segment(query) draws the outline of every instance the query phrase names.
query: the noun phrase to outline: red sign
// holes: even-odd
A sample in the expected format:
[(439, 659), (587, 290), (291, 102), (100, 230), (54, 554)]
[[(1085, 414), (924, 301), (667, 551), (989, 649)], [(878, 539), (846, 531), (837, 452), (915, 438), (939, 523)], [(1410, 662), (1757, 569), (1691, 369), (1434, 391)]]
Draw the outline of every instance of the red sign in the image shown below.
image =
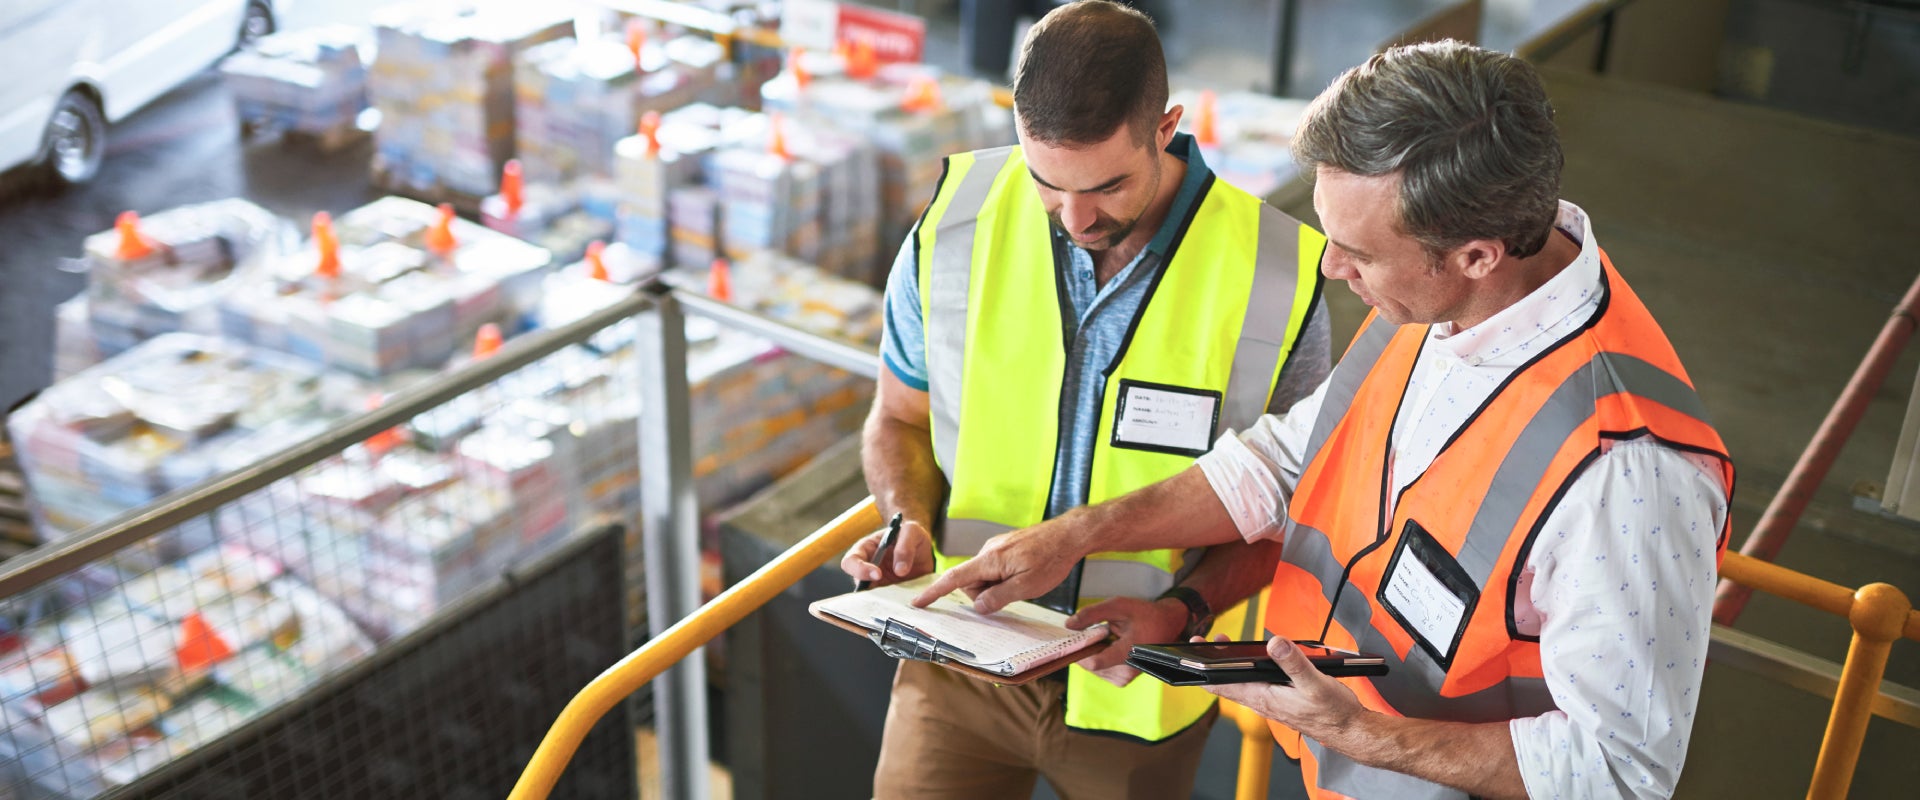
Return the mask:
[(927, 25), (923, 19), (915, 16), (846, 3), (840, 3), (836, 28), (836, 39), (841, 42), (864, 42), (870, 46), (880, 61), (918, 63), (923, 59)]

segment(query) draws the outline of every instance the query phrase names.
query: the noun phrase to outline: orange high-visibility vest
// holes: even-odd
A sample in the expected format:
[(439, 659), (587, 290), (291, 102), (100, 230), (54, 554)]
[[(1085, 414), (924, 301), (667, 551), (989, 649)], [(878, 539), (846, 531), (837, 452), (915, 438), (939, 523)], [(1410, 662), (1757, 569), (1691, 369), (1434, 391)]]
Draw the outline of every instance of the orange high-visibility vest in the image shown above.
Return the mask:
[[(1333, 373), (1310, 439), (1266, 613), (1268, 631), (1292, 639), (1320, 639), (1324, 625), (1326, 644), (1384, 655), (1391, 671), (1385, 677), (1343, 679), (1369, 709), (1402, 716), (1464, 722), (1490, 722), (1535, 716), (1555, 709), (1542, 675), (1538, 640), (1515, 627), (1513, 611), (1517, 585), (1537, 533), (1569, 486), (1612, 442), (1651, 434), (1670, 447), (1714, 457), (1729, 496), (1734, 481), (1731, 459), (1663, 331), (1602, 253), (1604, 289), (1595, 318), (1516, 371), (1453, 436), (1425, 472), (1403, 490), (1383, 521), (1390, 434), (1429, 326), (1397, 326), (1371, 315)], [(1308, 791), (1316, 797), (1463, 798), (1463, 793), (1406, 775), (1365, 767), (1276, 722), (1274, 734), (1287, 754), (1301, 760)], [(1417, 625), (1381, 591), (1393, 560), (1418, 558), (1438, 580), (1466, 602), (1463, 620), (1450, 643), (1416, 635)], [(1723, 527), (1712, 544), (1723, 554), (1729, 528)]]

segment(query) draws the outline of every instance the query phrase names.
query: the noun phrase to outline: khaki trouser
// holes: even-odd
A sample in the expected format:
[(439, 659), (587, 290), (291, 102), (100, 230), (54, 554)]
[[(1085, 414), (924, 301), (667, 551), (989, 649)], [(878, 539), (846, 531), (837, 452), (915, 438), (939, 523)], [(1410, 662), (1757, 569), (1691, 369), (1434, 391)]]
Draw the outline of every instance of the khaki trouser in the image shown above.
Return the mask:
[(1011, 798), (1023, 800), (1032, 794), (1037, 777), (1044, 776), (1062, 800), (1104, 800), (1108, 798), (1189, 798), (1206, 740), (1217, 715), (1217, 707), (1181, 733), (1154, 745), (1123, 737), (1067, 729), (1064, 718), (1065, 681), (1044, 679), (1022, 686), (998, 686), (925, 663), (908, 661), (900, 664), (894, 683), (875, 780), (875, 796), (880, 800), (903, 798)]

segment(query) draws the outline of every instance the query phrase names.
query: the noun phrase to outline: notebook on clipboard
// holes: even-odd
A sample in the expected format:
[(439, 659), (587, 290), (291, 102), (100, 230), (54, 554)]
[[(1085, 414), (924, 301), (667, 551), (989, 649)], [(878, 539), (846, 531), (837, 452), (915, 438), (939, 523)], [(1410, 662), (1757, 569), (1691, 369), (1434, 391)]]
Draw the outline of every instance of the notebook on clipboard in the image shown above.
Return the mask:
[(1104, 623), (1078, 632), (1064, 627), (1068, 614), (1027, 602), (1014, 603), (992, 615), (978, 614), (964, 594), (955, 592), (924, 608), (914, 608), (909, 601), (934, 580), (931, 575), (912, 581), (823, 599), (810, 604), (810, 613), (824, 621), (868, 638), (894, 658), (929, 661), (979, 679), (1004, 684), (1027, 683), (1096, 652), (1109, 638)]

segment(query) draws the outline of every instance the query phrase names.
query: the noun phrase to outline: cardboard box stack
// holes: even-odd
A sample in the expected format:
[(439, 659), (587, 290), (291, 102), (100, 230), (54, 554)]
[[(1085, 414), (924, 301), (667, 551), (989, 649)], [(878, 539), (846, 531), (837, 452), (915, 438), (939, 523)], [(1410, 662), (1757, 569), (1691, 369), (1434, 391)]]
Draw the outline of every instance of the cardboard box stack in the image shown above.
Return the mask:
[(337, 224), (318, 218), (310, 247), (280, 260), (263, 278), (234, 290), (221, 306), (221, 329), (229, 338), (280, 351), (359, 376), (379, 378), (410, 369), (438, 369), (485, 324), (493, 323), (513, 332), (523, 329), (523, 318), (537, 305), (541, 276), (551, 261), (545, 250), (454, 217), (449, 210), (391, 196), (345, 214)]
[(318, 135), (353, 128), (360, 113), (367, 108), (367, 69), (360, 50), (368, 35), (363, 27), (335, 25), (265, 36), (249, 48), (224, 59), (219, 67), (243, 124), (266, 126)]
[[(262, 444), (262, 438), (291, 446), (314, 428), (288, 428), (288, 420), (311, 420), (317, 424), (337, 414), (337, 386), (332, 386), (313, 368), (294, 359), (205, 336), (177, 333), (162, 335), (51, 387), (8, 418), (9, 433), (31, 490), (38, 532), (46, 540), (57, 540), (151, 502), (166, 493), (243, 466), (273, 446)], [(205, 522), (196, 522), (159, 538), (158, 557), (171, 559), (210, 544), (213, 534)]]
[(719, 45), (701, 38), (682, 37), (667, 41), (646, 37), (637, 29), (624, 41), (614, 37), (556, 40), (527, 49), (516, 61), (516, 120), (519, 155), (532, 182), (563, 183), (582, 177), (608, 177), (612, 172), (615, 142), (634, 133), (644, 113), (665, 112), (710, 96), (721, 82), (720, 67), (725, 57)]
[(518, 158), (504, 165), (499, 193), (485, 198), (480, 205), (482, 222), (487, 228), (533, 244), (547, 250), (560, 260), (572, 260), (582, 256), (589, 241), (610, 239), (614, 233), (614, 201), (611, 183), (602, 180), (584, 181), (567, 186), (545, 183), (527, 184)]
[(1265, 199), (1299, 175), (1288, 146), (1308, 102), (1245, 91), (1230, 92), (1216, 96), (1212, 91), (1176, 91), (1169, 102), (1186, 108), (1180, 129), (1195, 136), (1210, 167), (1222, 180)]
[[(115, 355), (158, 334), (177, 331), (209, 333), (217, 330), (217, 304), (229, 291), (286, 249), (293, 235), (291, 226), (263, 208), (243, 200), (231, 199), (174, 208), (142, 218), (131, 212), (122, 213), (114, 228), (88, 236), (84, 243), (84, 262), (89, 274), (85, 305), (64, 312), (69, 316), (84, 315), (90, 327), (94, 350), (100, 357)], [(76, 343), (69, 348), (84, 353), (85, 343)]]
[[(857, 429), (873, 397), (871, 376), (851, 374), (786, 352), (756, 337), (745, 337), (755, 348), (751, 364), (717, 364), (704, 384), (696, 387), (693, 418), (695, 473), (704, 507), (719, 508), (771, 483)], [(797, 328), (876, 348), (881, 334), (881, 295), (862, 283), (835, 276), (787, 256), (763, 252), (729, 266), (734, 303)], [(716, 283), (707, 270), (680, 268), (668, 274), (667, 281), (684, 289), (705, 292)], [(723, 344), (730, 331), (715, 337)]]
[(515, 131), (514, 57), (525, 49), (569, 35), (574, 11), (569, 3), (527, 3), (497, 0), (452, 5), (421, 1), (381, 9), (374, 14), (378, 56), (369, 73), (368, 93), (383, 119), (376, 135), (375, 173), (390, 188), (403, 188), (422, 193), (456, 193), (477, 199), (496, 192), (502, 164), (514, 155)]
[[(881, 151), (872, 141), (847, 131), (808, 120), (792, 120), (780, 114), (746, 116), (731, 125), (728, 136), (748, 149), (785, 149), (791, 160), (812, 165), (819, 175), (818, 245), (809, 253), (791, 247), (783, 252), (800, 258), (832, 274), (870, 283), (880, 247), (879, 234), (882, 217)], [(731, 250), (728, 255), (737, 259), (750, 254)]]
[(879, 238), (873, 261), (854, 270), (860, 278), (877, 282), (886, 264), (937, 188), (944, 156), (959, 152), (1014, 143), (1011, 112), (994, 104), (989, 83), (949, 76), (922, 65), (895, 64), (877, 68), (849, 70), (845, 57), (810, 53), (794, 60), (790, 68), (762, 86), (765, 109), (782, 111), (808, 124), (843, 130), (868, 140), (879, 152), (881, 180)]

